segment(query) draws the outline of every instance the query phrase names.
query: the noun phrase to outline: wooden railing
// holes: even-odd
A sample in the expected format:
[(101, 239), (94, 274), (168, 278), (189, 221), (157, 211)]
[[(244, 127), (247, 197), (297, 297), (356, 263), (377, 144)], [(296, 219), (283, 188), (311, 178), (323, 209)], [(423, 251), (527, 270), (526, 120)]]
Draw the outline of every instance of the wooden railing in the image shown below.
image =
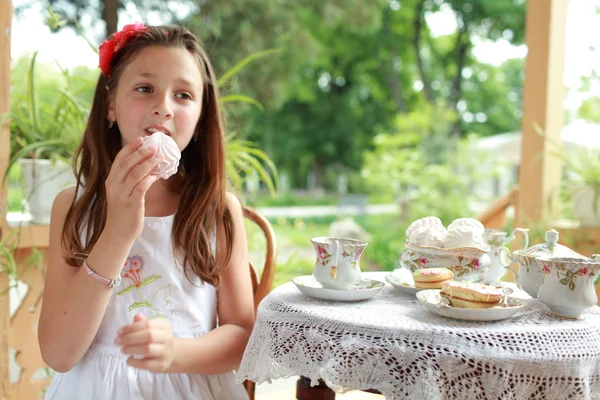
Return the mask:
[[(16, 246), (14, 253), (15, 259), (19, 267), (19, 280), (27, 286), (25, 295), (15, 312), (15, 305), (11, 304), (11, 315), (5, 315), (3, 309), (0, 315), (4, 320), (8, 319), (9, 369), (10, 387), (8, 400), (29, 400), (40, 399), (45, 388), (50, 382), (51, 372), (42, 360), (37, 337), (37, 328), (44, 285), (44, 275), (46, 266), (49, 232), (48, 226), (25, 226), (20, 228), (8, 228), (8, 235), (14, 234)], [(31, 266), (28, 259), (32, 251), (40, 251), (40, 259), (38, 264)], [(15, 302), (13, 297), (10, 302)]]
[(515, 216), (516, 218), (519, 191), (519, 187), (515, 187), (512, 191), (492, 204), (489, 209), (488, 209), (481, 214), (476, 218), (487, 228), (499, 229), (502, 230), (507, 226), (507, 211), (510, 207), (514, 207)]

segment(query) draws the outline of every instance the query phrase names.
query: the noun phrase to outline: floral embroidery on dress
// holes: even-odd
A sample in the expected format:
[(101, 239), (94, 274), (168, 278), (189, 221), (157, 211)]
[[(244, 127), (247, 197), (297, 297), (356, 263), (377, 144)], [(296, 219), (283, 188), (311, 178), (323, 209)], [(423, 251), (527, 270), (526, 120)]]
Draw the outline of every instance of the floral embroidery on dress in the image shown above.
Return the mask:
[(130, 292), (135, 290), (140, 300), (135, 302), (128, 307), (128, 311), (132, 311), (139, 308), (147, 308), (154, 312), (155, 317), (165, 317), (155, 306), (154, 302), (157, 295), (160, 291), (165, 291), (165, 300), (171, 296), (171, 288), (170, 284), (158, 287), (150, 298), (145, 297), (140, 289), (150, 284), (163, 278), (161, 275), (150, 275), (142, 279), (141, 271), (143, 270), (145, 263), (143, 257), (138, 255), (127, 257), (121, 274), (124, 283), (128, 281), (132, 284), (116, 293), (117, 296), (122, 296)]

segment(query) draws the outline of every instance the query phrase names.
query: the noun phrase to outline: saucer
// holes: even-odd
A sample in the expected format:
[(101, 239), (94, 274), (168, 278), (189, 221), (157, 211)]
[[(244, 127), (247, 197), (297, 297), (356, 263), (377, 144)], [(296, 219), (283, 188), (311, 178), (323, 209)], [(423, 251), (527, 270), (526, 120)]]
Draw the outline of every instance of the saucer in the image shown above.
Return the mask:
[(513, 316), (522, 309), (525, 305), (524, 301), (511, 296), (508, 297), (508, 306), (497, 306), (486, 309), (476, 309), (452, 307), (448, 305), (440, 304), (440, 289), (429, 289), (420, 291), (416, 295), (417, 299), (430, 311), (436, 314), (446, 317), (460, 320), (479, 321), (496, 321), (506, 319)]
[(385, 280), (393, 286), (397, 291), (413, 295), (420, 291), (425, 290), (421, 288), (417, 288), (412, 284), (406, 281), (402, 281), (392, 274), (390, 274), (385, 277)]
[(325, 300), (329, 300), (349, 302), (366, 300), (372, 297), (381, 291), (385, 285), (384, 283), (376, 280), (364, 279), (349, 289), (345, 290), (324, 288), (321, 283), (317, 282), (313, 275), (306, 275), (293, 278), (292, 281), (296, 286), (304, 295), (315, 298)]

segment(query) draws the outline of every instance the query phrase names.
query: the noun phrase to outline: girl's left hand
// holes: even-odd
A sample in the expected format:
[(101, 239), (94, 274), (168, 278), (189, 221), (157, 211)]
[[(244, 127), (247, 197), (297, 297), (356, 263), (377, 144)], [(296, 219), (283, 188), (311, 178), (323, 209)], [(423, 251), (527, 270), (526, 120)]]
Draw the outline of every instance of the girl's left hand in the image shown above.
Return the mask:
[(174, 340), (169, 321), (163, 318), (148, 319), (143, 314), (137, 314), (134, 318), (134, 322), (119, 329), (115, 340), (115, 344), (120, 345), (123, 353), (131, 355), (127, 362), (132, 367), (149, 370), (156, 373), (161, 373), (167, 371), (173, 362), (173, 342)]

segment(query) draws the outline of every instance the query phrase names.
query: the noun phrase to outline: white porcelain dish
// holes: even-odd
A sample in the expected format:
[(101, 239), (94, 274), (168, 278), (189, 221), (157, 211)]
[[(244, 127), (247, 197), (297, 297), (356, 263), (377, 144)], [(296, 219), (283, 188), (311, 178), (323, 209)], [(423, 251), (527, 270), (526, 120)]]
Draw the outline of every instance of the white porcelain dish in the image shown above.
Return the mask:
[(388, 274), (384, 279), (391, 285), (399, 292), (409, 294), (414, 296), (418, 292), (425, 289), (415, 287), (413, 282), (402, 281), (392, 274)]
[(486, 309), (479, 309), (461, 308), (440, 304), (440, 290), (436, 289), (420, 290), (416, 295), (417, 299), (430, 311), (441, 316), (460, 320), (477, 321), (496, 321), (511, 318), (525, 306), (525, 301), (515, 298), (511, 296), (508, 297), (508, 306), (498, 306)]
[(385, 285), (383, 282), (369, 279), (363, 279), (349, 289), (333, 289), (325, 288), (311, 275), (307, 275), (294, 278), (291, 280), (299, 290), (305, 295), (314, 298), (325, 300), (340, 301), (345, 302), (360, 301), (368, 299), (374, 296), (382, 290)]

